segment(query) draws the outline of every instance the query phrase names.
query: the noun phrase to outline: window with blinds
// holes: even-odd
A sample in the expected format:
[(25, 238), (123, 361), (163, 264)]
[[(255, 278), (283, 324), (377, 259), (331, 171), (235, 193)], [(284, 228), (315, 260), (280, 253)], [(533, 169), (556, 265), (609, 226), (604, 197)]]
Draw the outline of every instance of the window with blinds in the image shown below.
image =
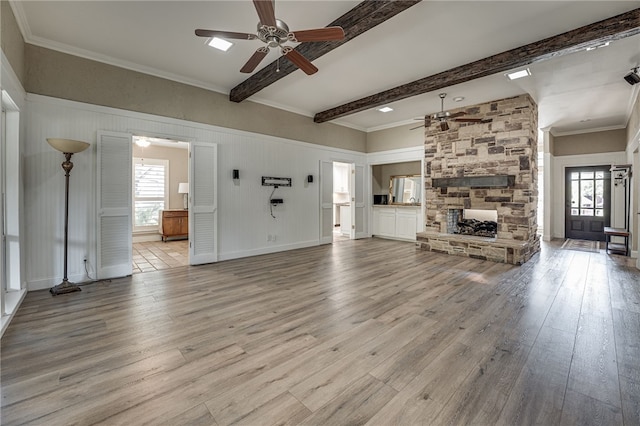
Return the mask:
[(168, 206), (168, 160), (148, 159), (134, 158), (133, 171), (133, 231), (147, 230), (153, 228), (157, 228), (159, 224), (159, 212)]

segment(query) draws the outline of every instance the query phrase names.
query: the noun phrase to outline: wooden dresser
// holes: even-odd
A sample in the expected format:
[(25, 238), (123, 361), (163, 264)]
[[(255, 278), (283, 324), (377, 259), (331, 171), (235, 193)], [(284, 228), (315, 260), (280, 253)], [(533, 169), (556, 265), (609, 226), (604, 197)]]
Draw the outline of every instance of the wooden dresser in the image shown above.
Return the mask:
[(166, 242), (168, 238), (178, 237), (183, 238), (188, 238), (188, 210), (161, 210), (160, 227), (160, 232), (162, 236), (162, 240)]

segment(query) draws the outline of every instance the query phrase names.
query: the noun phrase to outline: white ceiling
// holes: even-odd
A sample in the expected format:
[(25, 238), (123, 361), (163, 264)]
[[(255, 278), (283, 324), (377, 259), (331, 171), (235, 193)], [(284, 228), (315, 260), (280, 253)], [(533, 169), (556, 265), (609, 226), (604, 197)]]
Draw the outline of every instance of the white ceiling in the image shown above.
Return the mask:
[[(638, 8), (638, 1), (433, 1), (425, 0), (314, 61), (320, 71), (311, 77), (298, 70), (253, 96), (251, 100), (313, 117), (315, 113), (482, 58)], [(226, 53), (207, 47), (203, 39), (193, 35), (196, 28), (255, 33), (258, 17), (250, 0), (216, 1), (148, 1), (10, 1), (27, 42), (225, 93), (248, 78), (238, 70), (262, 43), (257, 40), (239, 41)], [(448, 93), (445, 108), (456, 108), (529, 92), (539, 105), (539, 126), (560, 134), (625, 127), (640, 84), (632, 87), (622, 77), (640, 63), (640, 35), (612, 42), (608, 47), (577, 53), (530, 65), (533, 76), (511, 82), (502, 73), (440, 90)], [(389, 104), (395, 111), (385, 114), (373, 109), (337, 119), (335, 123), (369, 131), (406, 123), (440, 109), (439, 94), (432, 92)], [(323, 27), (357, 5), (359, 1), (276, 0), (276, 16), (295, 30)], [(262, 66), (276, 59), (279, 53), (271, 51)], [(464, 101), (455, 104), (451, 99), (457, 96), (465, 97)]]

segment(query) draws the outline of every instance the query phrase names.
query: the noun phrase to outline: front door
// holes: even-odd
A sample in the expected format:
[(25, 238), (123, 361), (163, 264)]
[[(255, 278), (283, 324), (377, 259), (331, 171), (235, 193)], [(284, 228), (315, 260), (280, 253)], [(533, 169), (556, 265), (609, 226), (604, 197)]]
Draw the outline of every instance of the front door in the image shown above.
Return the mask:
[(594, 166), (590, 167), (566, 168), (566, 181), (565, 238), (604, 241), (604, 227), (610, 225), (610, 204), (611, 194), (609, 166)]

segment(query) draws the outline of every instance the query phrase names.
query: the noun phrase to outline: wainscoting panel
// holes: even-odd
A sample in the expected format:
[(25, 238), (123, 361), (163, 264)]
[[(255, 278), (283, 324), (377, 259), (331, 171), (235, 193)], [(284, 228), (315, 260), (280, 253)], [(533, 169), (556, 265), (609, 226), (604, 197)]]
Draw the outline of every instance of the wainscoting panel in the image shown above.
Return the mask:
[[(210, 167), (217, 169), (218, 193), (218, 260), (271, 252), (319, 243), (319, 188), (317, 180), (309, 184), (306, 180), (307, 175), (319, 176), (319, 160), (366, 163), (366, 154), (197, 123), (34, 95), (27, 95), (28, 111), (24, 162), (25, 170), (25, 208), (28, 231), (26, 237), (26, 278), (30, 290), (41, 289), (57, 284), (63, 273), (62, 245), (63, 241), (64, 177), (61, 165), (64, 157), (45, 142), (47, 137), (70, 138), (89, 142), (93, 145), (87, 150), (73, 156), (74, 167), (70, 178), (69, 233), (69, 276), (75, 279), (86, 278), (84, 259), (86, 255), (88, 275), (95, 277), (96, 253), (96, 210), (95, 189), (96, 135), (99, 130), (172, 138), (191, 142), (216, 143), (218, 147), (218, 162)], [(288, 177), (293, 179), (293, 186), (277, 188), (273, 196), (285, 200), (282, 204), (270, 207), (269, 198), (274, 187), (261, 186), (261, 176)], [(232, 169), (239, 169), (240, 179), (233, 181)]]

